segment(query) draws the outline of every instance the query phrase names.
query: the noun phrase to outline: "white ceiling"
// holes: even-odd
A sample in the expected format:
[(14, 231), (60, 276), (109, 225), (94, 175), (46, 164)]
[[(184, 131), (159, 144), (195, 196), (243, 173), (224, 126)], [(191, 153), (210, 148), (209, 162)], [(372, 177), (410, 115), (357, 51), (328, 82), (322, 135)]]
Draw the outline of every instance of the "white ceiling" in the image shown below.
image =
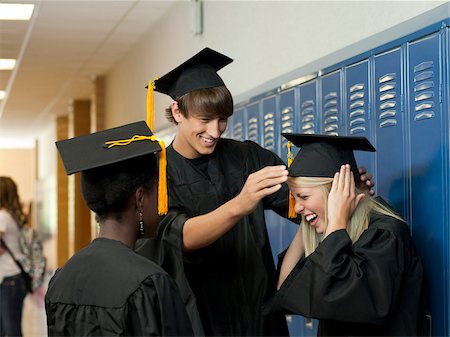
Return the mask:
[(66, 0), (16, 1), (0, 0), (5, 3), (35, 3), (35, 8), (31, 21), (0, 21), (0, 58), (17, 58), (16, 68), (12, 71), (0, 71), (0, 90), (7, 90), (7, 97), (0, 101), (0, 146), (20, 146), (24, 144), (32, 144), (40, 131), (47, 127), (55, 115), (67, 112), (69, 99), (90, 98), (92, 90), (92, 77), (106, 74), (112, 66), (126, 54), (129, 50), (172, 5), (174, 1), (133, 0)]

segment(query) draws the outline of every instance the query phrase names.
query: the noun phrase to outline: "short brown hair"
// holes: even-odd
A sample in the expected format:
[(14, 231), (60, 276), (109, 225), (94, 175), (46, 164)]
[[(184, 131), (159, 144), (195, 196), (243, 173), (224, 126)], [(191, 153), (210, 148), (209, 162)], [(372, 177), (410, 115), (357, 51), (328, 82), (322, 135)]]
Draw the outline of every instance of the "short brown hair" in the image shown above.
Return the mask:
[[(181, 113), (184, 117), (188, 117), (191, 114), (200, 115), (215, 118), (217, 117), (222, 118), (229, 118), (233, 113), (233, 100), (230, 91), (224, 86), (195, 90), (176, 98), (176, 102), (178, 103), (178, 107)], [(178, 124), (173, 117), (171, 107), (166, 109), (166, 117), (171, 123)]]

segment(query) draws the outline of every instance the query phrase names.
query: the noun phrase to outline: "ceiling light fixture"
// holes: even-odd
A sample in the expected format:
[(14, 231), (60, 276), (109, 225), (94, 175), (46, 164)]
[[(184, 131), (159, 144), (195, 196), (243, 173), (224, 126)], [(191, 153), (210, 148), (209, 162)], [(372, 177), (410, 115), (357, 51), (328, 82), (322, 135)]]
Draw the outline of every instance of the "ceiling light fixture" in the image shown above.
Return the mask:
[(0, 100), (1, 100), (6, 96), (6, 92), (2, 90), (0, 90)]
[(14, 59), (1, 59), (0, 57), (0, 70), (10, 70), (14, 68), (16, 63), (16, 60)]
[(34, 9), (34, 4), (20, 4), (4, 3), (0, 3), (0, 20), (30, 20)]

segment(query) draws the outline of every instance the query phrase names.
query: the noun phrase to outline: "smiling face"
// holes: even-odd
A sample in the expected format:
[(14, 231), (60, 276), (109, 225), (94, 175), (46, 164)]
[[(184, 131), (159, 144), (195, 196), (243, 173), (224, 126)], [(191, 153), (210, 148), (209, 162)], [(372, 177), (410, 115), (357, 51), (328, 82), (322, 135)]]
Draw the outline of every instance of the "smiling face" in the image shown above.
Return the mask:
[(316, 187), (298, 187), (290, 186), (290, 192), (294, 195), (295, 201), (295, 212), (302, 215), (308, 224), (313, 227), (317, 233), (322, 234), (325, 229), (327, 221), (326, 216), (326, 199), (322, 188), (318, 186)]
[(225, 130), (227, 125), (227, 118), (212, 118), (200, 115), (191, 115), (186, 117), (179, 113), (174, 115), (176, 122), (177, 120), (178, 126), (177, 131), (173, 146), (176, 151), (186, 158), (191, 159), (197, 158), (203, 155), (212, 154), (220, 137)]

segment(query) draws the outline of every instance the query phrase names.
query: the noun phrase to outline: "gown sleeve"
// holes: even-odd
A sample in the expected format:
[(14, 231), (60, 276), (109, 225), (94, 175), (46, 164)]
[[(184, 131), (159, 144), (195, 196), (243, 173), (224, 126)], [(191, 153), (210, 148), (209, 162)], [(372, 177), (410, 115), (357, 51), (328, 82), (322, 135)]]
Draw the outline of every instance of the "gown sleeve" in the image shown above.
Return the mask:
[(382, 324), (393, 309), (401, 287), (403, 271), (407, 268), (405, 255), (406, 251), (401, 234), (393, 231), (376, 228), (368, 228), (353, 246), (346, 230), (339, 230), (330, 234), (308, 258), (300, 260), (283, 284), (280, 289), (269, 302), (271, 311), (285, 311), (319, 319), (330, 319), (340, 321), (376, 324)]
[(168, 275), (159, 274), (146, 278), (138, 290), (133, 293), (129, 300), (129, 314), (132, 330), (132, 335), (137, 336), (193, 336), (193, 333), (191, 324), (178, 290), (175, 284)]

